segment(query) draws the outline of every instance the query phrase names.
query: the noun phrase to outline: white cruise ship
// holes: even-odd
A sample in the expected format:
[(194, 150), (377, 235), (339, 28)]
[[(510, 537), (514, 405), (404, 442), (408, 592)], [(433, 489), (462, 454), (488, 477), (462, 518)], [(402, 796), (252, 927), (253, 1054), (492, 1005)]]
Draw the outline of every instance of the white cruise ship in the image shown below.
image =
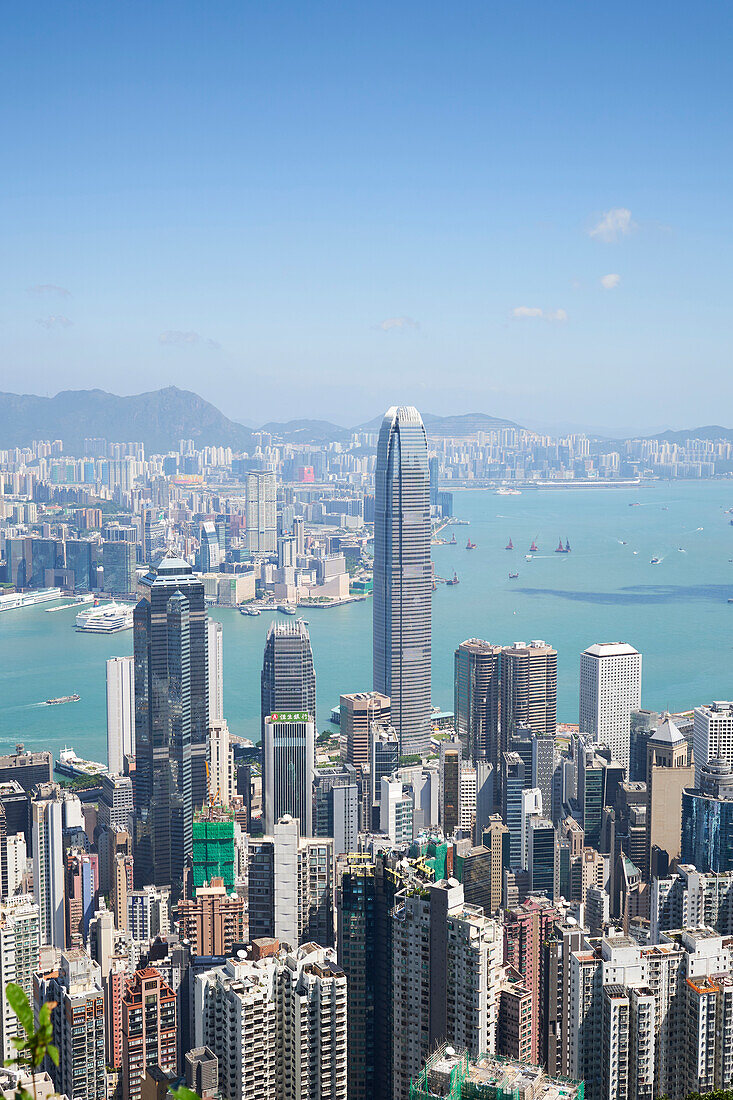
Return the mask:
[(108, 604), (80, 612), (76, 617), (75, 624), (78, 631), (109, 634), (132, 628), (133, 624), (133, 607), (113, 602)]

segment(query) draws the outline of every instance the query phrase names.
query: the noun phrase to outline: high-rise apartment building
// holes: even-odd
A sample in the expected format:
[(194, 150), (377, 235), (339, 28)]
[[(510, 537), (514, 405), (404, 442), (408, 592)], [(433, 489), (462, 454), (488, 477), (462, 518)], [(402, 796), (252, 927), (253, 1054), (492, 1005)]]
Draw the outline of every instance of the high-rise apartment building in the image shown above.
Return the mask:
[(67, 1096), (69, 1100), (106, 1100), (105, 1035), (104, 1001), (100, 968), (82, 948), (76, 948), (61, 953), (59, 965), (52, 970), (39, 972), (34, 979), (34, 998), (37, 1011), (46, 1002), (54, 1003), (51, 1013), (53, 1041), (59, 1052), (58, 1066), (47, 1057), (45, 1066), (51, 1075), (56, 1093)]
[(501, 649), (501, 746), (503, 751), (509, 751), (510, 741), (519, 726), (528, 727), (534, 734), (556, 735), (557, 686), (557, 652), (543, 641), (535, 640), (526, 645), (523, 641)]
[(315, 748), (315, 722), (308, 712), (288, 710), (271, 714), (265, 718), (262, 742), (262, 785), (263, 821), (265, 833), (272, 835), (275, 823), (287, 814), (299, 820), (302, 835), (311, 836), (313, 832), (313, 791)]
[(206, 1045), (218, 1059), (220, 1092), (223, 1100), (282, 1100), (301, 1097), (328, 1097), (332, 1100), (347, 1100), (347, 993), (345, 972), (336, 964), (334, 953), (311, 942), (289, 952), (279, 947), (278, 941), (254, 940), (249, 959), (230, 959), (223, 965), (195, 976), (195, 1039), (198, 1046)]
[(733, 702), (717, 701), (707, 705), (698, 707), (694, 709), (693, 748), (696, 771), (695, 786), (699, 787), (701, 780), (700, 772), (703, 765), (713, 758), (725, 760), (729, 764), (733, 765)]
[(58, 788), (52, 787), (34, 799), (32, 803), (33, 840), (32, 845), (34, 899), (39, 908), (41, 943), (61, 949), (65, 946), (65, 911), (62, 798)]
[(333, 837), (336, 856), (358, 850), (358, 839), (362, 785), (354, 768), (347, 764), (318, 770), (314, 773), (313, 798), (313, 836)]
[(414, 807), (410, 792), (406, 790), (401, 779), (396, 777), (382, 777), (381, 786), (380, 811), (380, 832), (387, 836), (394, 848), (401, 848), (409, 844), (413, 838)]
[(293, 621), (272, 623), (266, 641), (261, 678), (261, 737), (265, 734), (265, 721), (269, 716), (283, 712), (304, 712), (316, 721), (316, 681), (311, 644), (308, 630), (304, 620), (298, 619)]
[(481, 837), (483, 846), (490, 851), (491, 858), (490, 863), (491, 870), (489, 883), (490, 889), (489, 902), (485, 909), (488, 915), (493, 915), (500, 909), (502, 900), (503, 874), (504, 869), (510, 867), (510, 833), (508, 827), (502, 820), (501, 816), (497, 814), (490, 817), (489, 821), (482, 831)]
[(529, 897), (524, 903), (507, 911), (504, 916), (504, 961), (510, 964), (518, 973), (531, 994), (532, 1015), (530, 1063), (538, 1064), (540, 1054), (541, 1014), (543, 979), (542, 967), (543, 963), (542, 946), (561, 918), (549, 899), (542, 897)]
[(6, 987), (11, 982), (21, 986), (31, 1002), (33, 998), (33, 977), (39, 965), (40, 935), (40, 911), (30, 895), (18, 895), (0, 902), (0, 1056), (4, 1063), (17, 1054), (11, 1040), (21, 1034), (22, 1028), (6, 997)]
[(426, 434), (420, 415), (413, 407), (392, 407), (386, 413), (379, 434), (375, 480), (373, 620), (374, 689), (390, 698), (392, 724), (399, 734), (402, 755), (425, 752), (429, 745), (431, 709), (431, 626), (432, 570), (430, 551), (430, 492)]
[(651, 890), (650, 943), (659, 943), (666, 931), (684, 928), (711, 928), (727, 939), (733, 936), (733, 871), (704, 873), (689, 864), (679, 863), (675, 873), (666, 877), (653, 879)]
[(277, 485), (275, 472), (267, 470), (249, 472), (246, 476), (246, 526), (245, 537), (247, 549), (253, 557), (266, 557), (277, 553)]
[(177, 906), (179, 937), (188, 941), (193, 955), (224, 956), (230, 952), (234, 944), (244, 942), (246, 929), (243, 898), (229, 895), (222, 879), (214, 877), (209, 885), (197, 889), (195, 899), (180, 899)]
[(98, 807), (98, 823), (109, 829), (122, 829), (129, 832), (134, 809), (132, 779), (128, 776), (113, 773), (102, 775), (100, 781), (101, 790)]
[(123, 1100), (140, 1100), (147, 1067), (159, 1066), (163, 1071), (175, 1071), (177, 1067), (177, 1016), (176, 995), (157, 969), (148, 967), (138, 971), (127, 981), (122, 1003), (122, 1062)]
[(580, 690), (579, 731), (590, 735), (593, 741), (609, 746), (614, 759), (618, 760), (628, 773), (630, 761), (630, 737), (631, 713), (641, 707), (641, 685), (642, 655), (628, 643), (601, 643), (590, 646), (580, 656)]
[[(372, 807), (378, 806), (381, 798), (381, 783), (383, 776), (388, 778), (398, 769), (400, 756), (399, 745), (399, 738), (394, 727), (374, 724), (370, 733), (370, 772), (369, 776), (370, 792), (370, 802)], [(365, 828), (371, 828), (372, 823), (368, 822)]]
[(509, 831), (509, 863), (512, 868), (522, 868), (522, 820), (523, 792), (525, 788), (525, 764), (517, 753), (504, 752), (502, 760), (502, 818)]
[(134, 658), (130, 656), (109, 658), (106, 663), (107, 756), (108, 772), (119, 775), (123, 774), (125, 757), (135, 754), (135, 695)]
[(210, 723), (224, 718), (223, 707), (223, 627), (221, 623), (207, 617), (207, 673), (208, 717)]
[(236, 867), (235, 834), (235, 813), (233, 809), (215, 803), (195, 813), (193, 825), (193, 846), (190, 877), (191, 895), (196, 898), (199, 889), (217, 878), (231, 895), (235, 892)]
[(250, 938), (275, 937), (281, 942), (294, 947), (309, 941), (331, 947), (334, 937), (334, 863), (333, 840), (329, 838), (308, 838), (300, 835), (297, 819), (286, 816), (274, 824), (273, 835), (250, 838), (248, 861), (248, 910)]
[(390, 725), (390, 699), (378, 692), (361, 692), (340, 696), (340, 735), (346, 738), (346, 762), (354, 767), (364, 767), (369, 765), (370, 757), (370, 733), (373, 723)]
[(191, 852), (193, 810), (207, 800), (206, 765), (206, 741), (208, 726), (207, 657), (207, 624), (203, 584), (184, 560), (167, 557), (141, 581), (142, 596), (134, 611), (136, 786), (136, 822), (135, 873), (138, 884), (170, 885), (174, 899), (181, 895), (185, 863)]
[(497, 764), (499, 748), (499, 718), (501, 647), (479, 639), (468, 639), (460, 644), (455, 651), (454, 662), (454, 713), (456, 730), (461, 740), (464, 758), (468, 760), (487, 759)]

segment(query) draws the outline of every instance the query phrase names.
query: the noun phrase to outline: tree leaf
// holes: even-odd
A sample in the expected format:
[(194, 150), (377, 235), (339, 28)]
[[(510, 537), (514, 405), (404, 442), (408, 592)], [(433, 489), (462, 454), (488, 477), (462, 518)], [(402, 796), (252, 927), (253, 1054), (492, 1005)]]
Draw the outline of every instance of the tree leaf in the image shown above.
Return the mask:
[(7, 1000), (28, 1036), (33, 1033), (34, 1025), (34, 1020), (33, 1011), (29, 1003), (28, 998), (24, 990), (17, 983), (9, 982), (6, 987), (6, 996)]
[(48, 1055), (55, 1066), (58, 1067), (59, 1063), (59, 1052), (57, 1047), (53, 1044), (49, 1043), (47, 1050)]

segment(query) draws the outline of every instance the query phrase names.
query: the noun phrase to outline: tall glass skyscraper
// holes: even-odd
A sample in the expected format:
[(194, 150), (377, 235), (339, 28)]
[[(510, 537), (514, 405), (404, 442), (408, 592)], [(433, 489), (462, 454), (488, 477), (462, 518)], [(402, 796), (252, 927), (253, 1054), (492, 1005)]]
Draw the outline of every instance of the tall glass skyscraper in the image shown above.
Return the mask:
[(193, 812), (206, 798), (205, 752), (208, 721), (207, 660), (207, 622), (203, 584), (185, 561), (168, 556), (140, 582), (143, 594), (134, 611), (136, 787), (136, 826), (135, 873), (138, 886), (151, 883), (171, 887), (172, 899), (180, 896), (186, 859), (191, 854)]
[(272, 623), (267, 635), (261, 677), (261, 733), (264, 743), (265, 721), (272, 714), (285, 711), (304, 712), (316, 719), (316, 683), (311, 644), (308, 630), (303, 620), (299, 619), (293, 621)]
[(424, 752), (429, 746), (431, 706), (431, 615), (432, 581), (430, 549), (430, 484), (426, 434), (420, 414), (414, 407), (392, 407), (386, 412), (379, 435), (375, 484), (373, 619), (373, 653), (374, 689), (391, 698), (391, 723), (398, 731), (402, 755)]

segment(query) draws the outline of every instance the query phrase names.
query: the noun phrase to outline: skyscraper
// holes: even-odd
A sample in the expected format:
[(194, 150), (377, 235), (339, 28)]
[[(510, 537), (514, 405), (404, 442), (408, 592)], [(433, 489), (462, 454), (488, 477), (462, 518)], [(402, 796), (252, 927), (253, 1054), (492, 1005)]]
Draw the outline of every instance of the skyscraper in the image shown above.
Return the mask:
[(454, 676), (454, 709), (456, 730), (461, 740), (464, 758), (469, 760), (488, 759), (497, 767), (499, 742), (499, 712), (501, 647), (479, 639), (468, 639), (460, 644), (455, 653)]
[(120, 540), (118, 541), (105, 541), (102, 545), (103, 585), (104, 591), (116, 595), (129, 595), (134, 592), (136, 581), (136, 545), (131, 542)]
[(264, 557), (277, 553), (277, 485), (275, 472), (267, 470), (249, 472), (246, 477), (246, 547), (254, 557)]
[(107, 745), (107, 763), (110, 773), (122, 775), (124, 768), (124, 757), (135, 753), (134, 733), (134, 701), (135, 697), (134, 660), (133, 656), (112, 657), (106, 661)]
[(194, 575), (190, 566), (181, 559), (167, 557), (141, 581), (143, 594), (134, 611), (136, 780), (136, 836), (135, 871), (138, 884), (170, 885), (173, 898), (180, 896), (185, 862), (191, 851), (193, 809), (206, 801), (205, 753), (208, 718), (206, 614), (203, 583)]
[(313, 835), (312, 806), (315, 753), (315, 728), (313, 720), (307, 711), (280, 711), (265, 718), (262, 742), (262, 792), (264, 831), (270, 836), (273, 832), (275, 824), (286, 813), (298, 819), (302, 836)]
[(28, 894), (9, 898), (0, 903), (0, 1056), (4, 1062), (15, 1054), (11, 1040), (21, 1032), (22, 1028), (6, 997), (7, 983), (12, 982), (19, 984), (31, 1001), (33, 994), (33, 975), (38, 966), (40, 942), (39, 919), (39, 908)]
[(176, 1024), (177, 1018), (176, 995), (158, 971), (151, 967), (135, 971), (134, 978), (128, 979), (122, 1002), (122, 1031), (123, 1049), (122, 1060), (123, 1100), (139, 1100), (147, 1067), (158, 1065), (162, 1070), (175, 1071), (177, 1064), (177, 1041)]
[(518, 725), (529, 727), (533, 733), (549, 734), (554, 737), (556, 732), (557, 680), (557, 652), (543, 641), (531, 641), (528, 646), (522, 641), (503, 648), (501, 660), (501, 742), (503, 751), (508, 751), (511, 739)]
[(286, 711), (305, 712), (315, 720), (316, 714), (316, 684), (311, 645), (308, 630), (303, 620), (299, 619), (295, 621), (272, 623), (267, 636), (261, 678), (261, 734), (264, 738), (266, 719), (272, 714)]
[(213, 619), (207, 618), (207, 673), (208, 711), (209, 721), (219, 720), (224, 718), (223, 706), (223, 624)]
[(53, 1031), (53, 1041), (59, 1052), (58, 1066), (47, 1058), (46, 1063), (57, 1093), (66, 1096), (71, 1100), (105, 1100), (106, 1094), (104, 998), (100, 968), (82, 948), (75, 948), (62, 953), (59, 965), (52, 970), (38, 973), (34, 980), (34, 998), (38, 1009), (43, 1003), (52, 1002), (51, 1016)]
[(40, 910), (40, 941), (42, 945), (50, 945), (62, 949), (65, 945), (65, 917), (62, 801), (58, 787), (54, 787), (35, 798), (32, 803), (32, 842), (34, 899)]
[(630, 742), (631, 712), (641, 706), (641, 654), (627, 643), (604, 643), (591, 646), (580, 655), (580, 692), (579, 725), (580, 732), (589, 734), (595, 742), (607, 745), (612, 750), (612, 755), (628, 772), (630, 760)]
[(386, 412), (379, 435), (375, 481), (373, 620), (374, 688), (391, 699), (391, 722), (399, 733), (402, 755), (425, 752), (429, 746), (431, 705), (431, 615), (432, 583), (430, 549), (430, 492), (426, 433), (419, 412), (413, 407), (392, 407)]
[(223, 560), (224, 556), (221, 551), (217, 529), (213, 522), (207, 521), (200, 526), (200, 567), (202, 573), (218, 572), (219, 567)]
[(340, 728), (341, 736), (346, 738), (347, 749), (346, 762), (355, 767), (362, 767), (369, 764), (370, 752), (370, 731), (373, 723), (390, 724), (390, 700), (376, 691), (340, 695)]

